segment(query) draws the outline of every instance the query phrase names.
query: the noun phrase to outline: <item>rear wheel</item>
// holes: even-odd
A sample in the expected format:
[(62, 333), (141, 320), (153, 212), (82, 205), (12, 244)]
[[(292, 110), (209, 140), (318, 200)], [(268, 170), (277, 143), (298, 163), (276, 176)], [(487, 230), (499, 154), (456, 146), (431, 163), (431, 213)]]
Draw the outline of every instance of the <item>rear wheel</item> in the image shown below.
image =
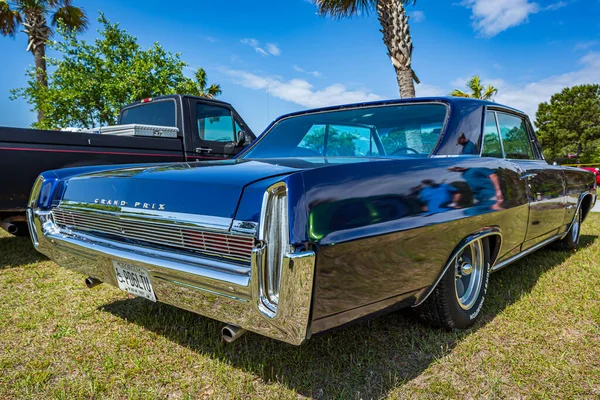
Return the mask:
[(424, 303), (417, 308), (421, 317), (430, 325), (447, 329), (459, 328), (463, 329), (472, 325), (480, 313), (486, 295), (490, 271), (489, 254), (489, 246), (486, 239), (476, 239), (463, 248), (452, 260), (447, 270), (437, 286)]
[(577, 248), (579, 244), (580, 238), (580, 231), (582, 220), (583, 214), (580, 206), (575, 216), (572, 224), (567, 234), (564, 238), (557, 242), (557, 248), (564, 250), (573, 250)]

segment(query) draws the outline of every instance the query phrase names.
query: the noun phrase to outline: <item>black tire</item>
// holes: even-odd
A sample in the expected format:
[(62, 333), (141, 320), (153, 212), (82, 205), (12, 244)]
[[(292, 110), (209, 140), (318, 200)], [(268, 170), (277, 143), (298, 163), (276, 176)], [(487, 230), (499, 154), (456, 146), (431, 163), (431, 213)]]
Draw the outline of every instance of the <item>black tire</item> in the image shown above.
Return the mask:
[(487, 292), (490, 272), (490, 252), (488, 240), (484, 238), (470, 243), (480, 243), (482, 265), (477, 280), (480, 284), (478, 292), (471, 295), (469, 302), (462, 302), (459, 298), (460, 286), (457, 282), (468, 276), (459, 277), (458, 270), (462, 271), (460, 260), (466, 258), (465, 251), (473, 252), (469, 245), (450, 261), (450, 265), (437, 286), (424, 303), (417, 307), (417, 311), (421, 318), (428, 324), (435, 327), (439, 327), (449, 330), (456, 329), (464, 329), (474, 324), (482, 309)]
[(553, 247), (556, 249), (561, 250), (573, 251), (579, 246), (581, 229), (581, 225), (583, 218), (583, 214), (580, 206), (577, 212), (567, 234), (562, 240), (556, 241)]

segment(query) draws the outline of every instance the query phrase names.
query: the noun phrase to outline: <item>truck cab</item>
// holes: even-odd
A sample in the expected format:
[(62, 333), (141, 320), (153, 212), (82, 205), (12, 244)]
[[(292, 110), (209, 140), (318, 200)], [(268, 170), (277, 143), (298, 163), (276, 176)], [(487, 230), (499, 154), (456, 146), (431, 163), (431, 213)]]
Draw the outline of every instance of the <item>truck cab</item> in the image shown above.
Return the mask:
[(186, 161), (199, 161), (205, 159), (215, 159), (230, 158), (238, 153), (256, 138), (254, 134), (234, 108), (228, 103), (217, 100), (184, 95), (168, 95), (152, 98), (148, 98), (132, 104), (122, 109), (119, 118), (119, 125), (125, 125), (136, 124), (173, 127), (177, 127), (179, 131), (178, 135), (182, 141)]

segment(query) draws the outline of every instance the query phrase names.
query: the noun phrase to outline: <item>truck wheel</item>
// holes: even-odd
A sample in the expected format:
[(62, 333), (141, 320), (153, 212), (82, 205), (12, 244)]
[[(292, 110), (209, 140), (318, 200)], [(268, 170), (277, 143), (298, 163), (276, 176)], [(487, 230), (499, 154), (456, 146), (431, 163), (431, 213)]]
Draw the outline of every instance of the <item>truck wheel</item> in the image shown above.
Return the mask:
[(488, 240), (483, 239), (477, 239), (470, 243), (453, 258), (447, 270), (437, 286), (424, 303), (417, 307), (418, 314), (430, 325), (450, 330), (456, 328), (462, 329), (467, 328), (473, 324), (480, 313), (486, 296), (490, 271), (490, 261)]
[(562, 239), (556, 242), (555, 248), (562, 250), (574, 250), (578, 247), (580, 239), (580, 231), (582, 220), (583, 214), (580, 207), (577, 211), (577, 213), (571, 226), (566, 236)]

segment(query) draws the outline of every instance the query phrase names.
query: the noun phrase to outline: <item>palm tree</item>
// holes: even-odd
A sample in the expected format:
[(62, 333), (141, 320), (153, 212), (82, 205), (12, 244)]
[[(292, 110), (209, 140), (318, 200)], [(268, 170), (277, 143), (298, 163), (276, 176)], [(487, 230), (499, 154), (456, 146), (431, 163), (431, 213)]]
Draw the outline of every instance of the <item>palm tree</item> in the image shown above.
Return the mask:
[(404, 4), (415, 4), (417, 0), (315, 0), (320, 14), (327, 15), (337, 18), (351, 17), (357, 15), (367, 14), (376, 9), (381, 27), (384, 42), (387, 48), (389, 56), (395, 69), (401, 97), (406, 98), (415, 97), (415, 89), (414, 82), (421, 83), (411, 67), (413, 47), (409, 26), (409, 18), (406, 14)]
[[(36, 79), (39, 84), (47, 87), (46, 62), (45, 54), (47, 41), (53, 33), (47, 22), (47, 17), (50, 17), (52, 26), (57, 26), (61, 20), (67, 29), (71, 29), (80, 32), (86, 29), (88, 25), (88, 20), (82, 8), (73, 6), (71, 0), (0, 0), (0, 33), (4, 36), (14, 37), (20, 25), (24, 27), (23, 32), (28, 35), (27, 51), (31, 51), (34, 57), (36, 70)], [(38, 111), (38, 122), (43, 118), (42, 112)]]
[(217, 96), (221, 94), (222, 92), (220, 85), (216, 84), (212, 84), (207, 89), (207, 75), (204, 69), (198, 68), (195, 73), (195, 77), (197, 85), (198, 96), (207, 98), (212, 99)]
[(479, 76), (476, 75), (469, 79), (466, 85), (472, 93), (465, 92), (459, 89), (456, 89), (450, 93), (450, 96), (459, 97), (474, 98), (478, 99), (494, 101), (493, 96), (497, 95), (498, 89), (491, 85), (484, 87), (481, 81)]

